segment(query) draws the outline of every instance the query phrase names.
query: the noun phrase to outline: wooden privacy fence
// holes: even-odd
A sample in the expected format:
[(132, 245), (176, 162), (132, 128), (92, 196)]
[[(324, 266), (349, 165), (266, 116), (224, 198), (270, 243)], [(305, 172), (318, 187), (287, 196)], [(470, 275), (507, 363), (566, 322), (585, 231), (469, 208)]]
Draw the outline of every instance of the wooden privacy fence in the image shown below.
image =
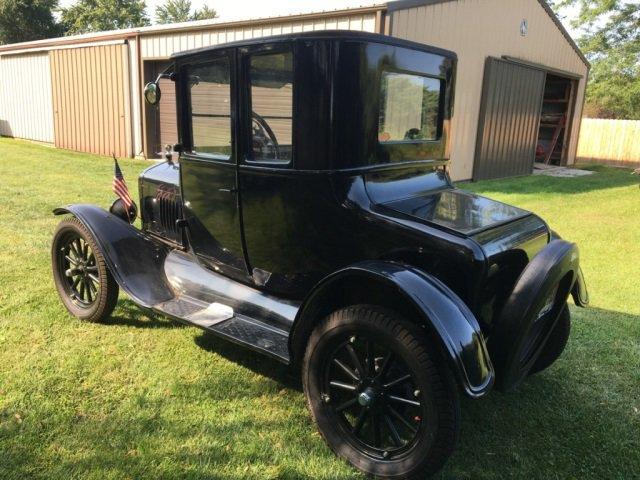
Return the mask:
[(592, 162), (623, 166), (635, 166), (640, 165), (640, 120), (585, 119), (582, 120), (576, 160), (580, 162)]

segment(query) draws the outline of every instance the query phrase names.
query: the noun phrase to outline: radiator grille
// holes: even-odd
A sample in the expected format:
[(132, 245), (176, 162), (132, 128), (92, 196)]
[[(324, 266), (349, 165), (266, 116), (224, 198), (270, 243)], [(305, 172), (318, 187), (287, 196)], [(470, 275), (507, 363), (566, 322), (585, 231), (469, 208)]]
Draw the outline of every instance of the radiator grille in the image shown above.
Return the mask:
[(160, 223), (165, 232), (176, 235), (178, 234), (178, 230), (176, 226), (176, 221), (182, 217), (182, 209), (180, 204), (176, 201), (174, 195), (170, 196), (161, 196), (158, 200), (159, 203)]
[(180, 196), (174, 190), (157, 190), (155, 198), (154, 225), (156, 232), (176, 242), (181, 243), (181, 233), (177, 226), (176, 221), (182, 218), (183, 214), (182, 209), (182, 204)]

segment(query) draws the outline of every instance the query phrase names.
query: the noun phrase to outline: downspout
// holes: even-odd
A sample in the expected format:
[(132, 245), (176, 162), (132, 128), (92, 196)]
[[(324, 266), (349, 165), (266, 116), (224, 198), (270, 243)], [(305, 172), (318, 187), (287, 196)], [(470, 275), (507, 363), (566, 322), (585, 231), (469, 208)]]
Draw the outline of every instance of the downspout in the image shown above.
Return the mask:
[(148, 159), (147, 151), (148, 152), (146, 124), (145, 118), (146, 120), (145, 102), (143, 101), (144, 77), (143, 65), (141, 51), (141, 37), (139, 33), (136, 36), (136, 57), (138, 73), (138, 97), (137, 101), (139, 102), (139, 123), (141, 138), (140, 137), (142, 149), (136, 156), (141, 156), (146, 159)]

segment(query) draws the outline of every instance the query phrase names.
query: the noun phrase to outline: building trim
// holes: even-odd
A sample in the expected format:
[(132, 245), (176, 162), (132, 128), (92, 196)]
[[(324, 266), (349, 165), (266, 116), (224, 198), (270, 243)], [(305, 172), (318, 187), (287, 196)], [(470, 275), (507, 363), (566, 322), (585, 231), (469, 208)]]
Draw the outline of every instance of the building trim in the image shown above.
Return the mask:
[(391, 13), (395, 11), (426, 6), (434, 5), (458, 0), (396, 0), (386, 4), (387, 8), (387, 12)]
[(573, 39), (557, 16), (550, 6), (546, 2), (545, 0), (537, 0), (540, 5), (546, 12), (557, 27), (565, 38), (569, 43), (581, 59), (588, 69), (592, 66)]
[(75, 44), (67, 45), (62, 45), (51, 47), (30, 48), (22, 50), (3, 52), (0, 51), (0, 57), (8, 57), (13, 56), (26, 55), (34, 53), (54, 51), (59, 50), (77, 48), (84, 48), (98, 46), (103, 46), (123, 44), (127, 44), (129, 39), (124, 37), (123, 39), (85, 43), (79, 45)]
[(560, 76), (566, 77), (570, 79), (577, 80), (584, 78), (584, 76), (576, 73), (560, 69), (555, 68), (542, 64), (533, 62), (516, 57), (509, 56), (504, 54), (501, 58), (506, 61), (513, 63), (515, 63), (532, 68), (545, 71), (546, 72)]
[(0, 52), (16, 52), (31, 48), (37, 48), (54, 47), (62, 45), (78, 45), (89, 43), (116, 40), (134, 39), (140, 36), (150, 36), (168, 34), (237, 28), (259, 24), (290, 23), (298, 21), (306, 21), (324, 18), (337, 18), (356, 15), (375, 14), (380, 11), (386, 11), (387, 7), (384, 3), (378, 5), (336, 10), (323, 11), (271, 17), (255, 18), (225, 22), (217, 20), (206, 20), (164, 25), (160, 25), (85, 34), (4, 45), (0, 46)]
[[(554, 23), (564, 37), (585, 65), (590, 68), (591, 64), (580, 49), (550, 6), (546, 2), (545, 0), (536, 0), (545, 11)], [(387, 13), (391, 13), (400, 10), (425, 6), (440, 4), (459, 0), (397, 0), (386, 4), (387, 9)]]

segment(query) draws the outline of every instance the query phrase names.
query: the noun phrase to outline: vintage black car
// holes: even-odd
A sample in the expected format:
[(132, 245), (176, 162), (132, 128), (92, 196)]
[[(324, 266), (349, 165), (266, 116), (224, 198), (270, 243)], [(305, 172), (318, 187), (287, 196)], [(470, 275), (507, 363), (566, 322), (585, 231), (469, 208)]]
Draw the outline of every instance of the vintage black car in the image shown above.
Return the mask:
[[(301, 369), (308, 407), (330, 449), (364, 472), (386, 478), (411, 478), (436, 472), (451, 454), (460, 427), (459, 394), (479, 398), (495, 386), (507, 391), (558, 359), (568, 339), (570, 322), (567, 300), (571, 293), (577, 305), (586, 306), (587, 296), (576, 246), (559, 238), (540, 217), (526, 211), (453, 187), (447, 172), (449, 122), (452, 113), (456, 55), (452, 52), (378, 35), (343, 32), (311, 32), (228, 44), (175, 54), (171, 71), (161, 75), (175, 81), (180, 142), (174, 149), (180, 156), (147, 168), (139, 178), (141, 230), (131, 224), (136, 213), (117, 200), (110, 213), (94, 205), (78, 204), (56, 209), (55, 214), (68, 214), (56, 230), (52, 248), (53, 276), (63, 303), (73, 315), (92, 322), (107, 319), (122, 288), (136, 304), (193, 325)], [(157, 103), (161, 94), (157, 81), (144, 89), (148, 102)]]

